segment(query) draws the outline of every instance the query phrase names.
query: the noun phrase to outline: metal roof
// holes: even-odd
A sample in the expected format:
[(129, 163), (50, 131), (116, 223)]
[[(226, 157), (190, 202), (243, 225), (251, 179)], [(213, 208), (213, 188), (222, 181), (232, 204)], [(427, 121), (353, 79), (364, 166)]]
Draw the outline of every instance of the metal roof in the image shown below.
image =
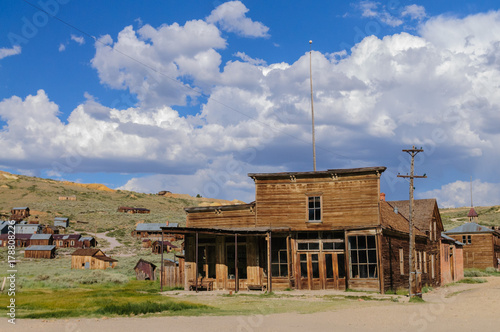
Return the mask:
[(33, 240), (46, 240), (50, 239), (52, 235), (50, 234), (33, 234), (30, 239)]
[(53, 245), (31, 245), (24, 250), (29, 251), (45, 251), (52, 250), (57, 246)]
[(329, 176), (337, 174), (344, 174), (367, 173), (384, 172), (387, 168), (382, 166), (378, 166), (376, 167), (353, 168), (349, 169), (329, 169), (326, 171), (321, 171), (299, 172), (291, 172), (269, 173), (248, 173), (248, 176), (252, 178), (280, 178), (294, 176), (308, 177)]
[(169, 223), (168, 225), (165, 223), (141, 223), (136, 226), (136, 231), (156, 231), (160, 232), (162, 227), (166, 227), (170, 228), (174, 227), (178, 227), (178, 223)]
[(16, 207), (12, 208), (12, 210), (25, 210), (29, 208), (27, 207)]
[(450, 237), (443, 233), (441, 233), (441, 237), (449, 241), (453, 241), (456, 244), (462, 246), (465, 244), (461, 242), (456, 240), (456, 239)]
[(56, 221), (68, 221), (69, 219), (70, 218), (56, 217), (53, 219)]
[(489, 228), (478, 224), (477, 223), (469, 222), (471, 223), (466, 223), (462, 225), (452, 229), (445, 232), (445, 234), (458, 233), (492, 233), (496, 231), (494, 230)]
[(91, 237), (82, 237), (78, 240), (81, 241), (87, 241), (85, 240), (90, 241), (95, 238)]

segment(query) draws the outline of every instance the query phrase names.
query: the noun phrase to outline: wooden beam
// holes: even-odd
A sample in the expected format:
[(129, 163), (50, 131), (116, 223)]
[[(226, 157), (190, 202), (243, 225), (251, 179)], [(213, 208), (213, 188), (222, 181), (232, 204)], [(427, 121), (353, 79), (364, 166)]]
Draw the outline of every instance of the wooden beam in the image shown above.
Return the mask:
[(239, 282), (238, 265), (238, 247), (237, 234), (235, 234), (235, 292), (236, 294), (239, 290)]

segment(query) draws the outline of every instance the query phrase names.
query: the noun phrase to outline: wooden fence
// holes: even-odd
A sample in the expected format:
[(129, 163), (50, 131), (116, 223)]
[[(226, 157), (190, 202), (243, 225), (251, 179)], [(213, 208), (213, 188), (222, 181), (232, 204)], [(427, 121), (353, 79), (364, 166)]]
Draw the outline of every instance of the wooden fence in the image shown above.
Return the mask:
[(164, 266), (164, 268), (162, 276), (162, 284), (164, 287), (168, 287), (172, 288), (175, 287), (184, 287), (184, 274), (179, 267), (180, 266)]

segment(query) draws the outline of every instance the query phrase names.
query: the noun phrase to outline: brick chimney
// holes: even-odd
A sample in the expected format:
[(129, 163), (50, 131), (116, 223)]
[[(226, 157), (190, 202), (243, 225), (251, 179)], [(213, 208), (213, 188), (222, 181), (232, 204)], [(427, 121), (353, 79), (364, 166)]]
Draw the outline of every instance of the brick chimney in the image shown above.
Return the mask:
[(385, 201), (386, 194), (384, 193), (380, 193), (380, 199), (381, 201)]
[(169, 224), (169, 221), (166, 221), (166, 226), (170, 225)]

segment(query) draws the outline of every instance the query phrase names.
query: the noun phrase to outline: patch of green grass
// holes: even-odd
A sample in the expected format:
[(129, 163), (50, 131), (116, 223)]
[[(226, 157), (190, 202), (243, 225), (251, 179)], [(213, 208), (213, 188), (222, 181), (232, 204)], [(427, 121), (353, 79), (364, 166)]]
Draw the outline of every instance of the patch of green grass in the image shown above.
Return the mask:
[(128, 303), (120, 305), (111, 304), (103, 307), (95, 311), (96, 314), (105, 315), (129, 315), (134, 314), (134, 315), (150, 313), (156, 313), (166, 311), (179, 311), (183, 310), (192, 309), (207, 308), (207, 306), (199, 304), (195, 304), (187, 302), (167, 302), (161, 303), (146, 301), (147, 302), (135, 303)]
[(429, 286), (426, 286), (422, 287), (422, 293), (424, 294), (429, 292), (433, 290), (433, 287)]
[(464, 277), (468, 278), (473, 277), (485, 277), (489, 275), (485, 270), (483, 270), (475, 268), (470, 268), (472, 269), (465, 269), (464, 272)]
[(474, 284), (486, 283), (487, 281), (486, 279), (480, 278), (465, 278), (457, 282), (457, 283)]
[(426, 301), (421, 298), (422, 297), (415, 296), (414, 296), (410, 298), (409, 302), (412, 303), (422, 303)]

